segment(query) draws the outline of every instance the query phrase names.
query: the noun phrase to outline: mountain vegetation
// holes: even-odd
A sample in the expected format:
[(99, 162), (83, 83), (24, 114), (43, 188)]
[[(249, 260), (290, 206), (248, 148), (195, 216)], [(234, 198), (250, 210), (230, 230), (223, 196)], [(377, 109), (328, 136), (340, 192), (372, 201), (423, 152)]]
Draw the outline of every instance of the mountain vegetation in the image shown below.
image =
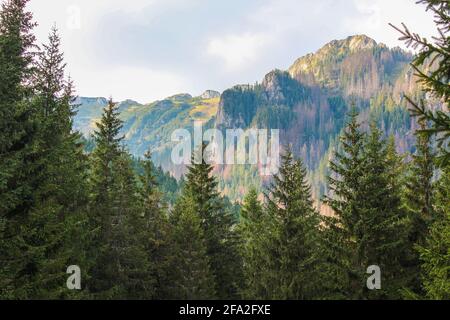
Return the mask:
[[(0, 299), (306, 299), (450, 299), (449, 258), (450, 222), (450, 168), (448, 162), (448, 66), (450, 18), (448, 1), (422, 0), (435, 14), (442, 37), (433, 45), (405, 29), (402, 38), (423, 47), (415, 57), (399, 49), (390, 49), (361, 34), (329, 43), (317, 52), (298, 59), (288, 71), (272, 70), (260, 84), (236, 86), (220, 94), (210, 90), (198, 97), (182, 94), (145, 105), (129, 100), (117, 104), (113, 99), (75, 97), (73, 81), (67, 77), (57, 29), (52, 27), (46, 44), (36, 45), (33, 16), (27, 9), (28, 0), (5, 0), (0, 9)], [(211, 148), (205, 142), (192, 152), (192, 163), (186, 167), (170, 164), (171, 133), (180, 127), (192, 131), (194, 121), (203, 121), (205, 128), (281, 128), (282, 157), (279, 171), (271, 178), (260, 176), (256, 165), (214, 166), (208, 162)], [(67, 285), (72, 267), (81, 272), (81, 287)]]
[[(155, 163), (179, 179), (186, 171), (185, 166), (174, 166), (169, 159), (173, 144), (170, 140), (170, 135), (175, 129), (182, 128), (192, 132), (193, 120), (204, 121), (204, 131), (210, 128), (227, 129), (240, 129), (259, 128), (280, 129), (281, 145), (292, 145), (293, 153), (303, 159), (310, 173), (309, 178), (312, 185), (312, 194), (316, 202), (328, 192), (326, 163), (333, 153), (345, 124), (345, 116), (351, 109), (352, 103), (356, 103), (364, 129), (368, 129), (370, 122), (375, 121), (381, 129), (384, 136), (394, 136), (397, 150), (402, 153), (414, 151), (415, 133), (418, 123), (410, 118), (404, 93), (411, 97), (424, 98), (424, 93), (419, 90), (413, 70), (409, 65), (413, 58), (410, 54), (398, 48), (391, 49), (363, 35), (356, 35), (343, 40), (332, 41), (316, 52), (297, 59), (288, 71), (274, 70), (267, 74), (261, 83), (250, 85), (239, 85), (224, 91), (220, 96), (206, 94), (195, 98), (185, 94), (179, 95), (145, 105), (130, 101), (120, 102), (121, 118), (125, 122), (123, 132), (126, 144), (133, 156), (141, 157), (148, 148), (152, 149)], [(243, 191), (248, 191), (251, 185), (268, 186), (269, 182), (260, 175), (254, 166), (225, 166), (216, 166), (221, 192), (232, 200), (243, 201)], [(75, 127), (88, 137), (106, 104), (106, 98), (78, 98), (79, 112), (75, 119)]]

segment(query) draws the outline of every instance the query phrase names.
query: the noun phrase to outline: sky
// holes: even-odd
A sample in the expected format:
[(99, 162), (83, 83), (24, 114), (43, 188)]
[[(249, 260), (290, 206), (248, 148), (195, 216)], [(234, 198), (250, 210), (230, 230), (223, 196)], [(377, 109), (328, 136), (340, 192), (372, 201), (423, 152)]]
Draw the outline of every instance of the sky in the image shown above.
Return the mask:
[(67, 72), (75, 82), (78, 95), (92, 97), (112, 97), (117, 101), (131, 99), (145, 103), (180, 93), (189, 93), (195, 96), (208, 89), (222, 91), (235, 85), (260, 82), (265, 74), (274, 69), (286, 69), (299, 57), (317, 50), (329, 41), (357, 34), (364, 34), (391, 47), (401, 46), (397, 32), (388, 26), (389, 22), (399, 25), (403, 22), (416, 32), (428, 37), (436, 33), (432, 15), (414, 0), (231, 0), (224, 1), (206, 0), (30, 0), (29, 8), (39, 25), (35, 30), (39, 43), (46, 41), (50, 29), (55, 23), (62, 37), (62, 46), (67, 64)]

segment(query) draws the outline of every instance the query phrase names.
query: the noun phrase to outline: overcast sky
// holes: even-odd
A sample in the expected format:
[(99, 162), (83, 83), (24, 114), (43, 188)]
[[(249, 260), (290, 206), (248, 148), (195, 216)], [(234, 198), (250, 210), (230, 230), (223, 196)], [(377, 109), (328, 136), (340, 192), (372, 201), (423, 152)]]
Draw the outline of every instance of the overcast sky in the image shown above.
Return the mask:
[(427, 36), (434, 33), (432, 16), (412, 0), (223, 0), (31, 0), (30, 8), (39, 24), (36, 31), (40, 42), (44, 41), (52, 24), (56, 23), (61, 33), (68, 71), (75, 82), (78, 94), (84, 96), (113, 96), (116, 100), (133, 99), (143, 103), (184, 92), (199, 96), (205, 89), (223, 90), (236, 84), (260, 81), (265, 74), (274, 68), (287, 69), (297, 57), (315, 51), (327, 42), (356, 34), (365, 34), (392, 47), (399, 45), (397, 33), (388, 26), (388, 22), (399, 24), (404, 21), (413, 30)]

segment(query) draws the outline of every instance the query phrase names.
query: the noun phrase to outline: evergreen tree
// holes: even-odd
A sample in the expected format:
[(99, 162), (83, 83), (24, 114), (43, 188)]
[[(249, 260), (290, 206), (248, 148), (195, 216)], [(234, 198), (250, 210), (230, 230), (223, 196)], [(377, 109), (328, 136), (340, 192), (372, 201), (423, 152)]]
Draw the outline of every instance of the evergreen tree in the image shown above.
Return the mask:
[[(27, 214), (32, 204), (33, 181), (31, 179), (34, 167), (29, 165), (33, 159), (32, 144), (35, 132), (35, 125), (33, 117), (33, 109), (29, 102), (31, 91), (29, 84), (35, 37), (32, 33), (35, 24), (32, 20), (32, 14), (26, 11), (27, 0), (9, 0), (2, 3), (0, 11), (0, 226), (0, 283), (0, 298), (27, 298), (26, 289), (16, 290), (26, 284), (26, 263), (21, 248), (24, 234), (21, 226), (28, 217)], [(25, 276), (17, 278), (18, 273)]]
[[(334, 194), (326, 200), (334, 211), (334, 216), (324, 218), (325, 251), (327, 260), (325, 272), (331, 285), (328, 291), (338, 293), (337, 296), (355, 299), (377, 299), (384, 298), (391, 299), (398, 298), (406, 280), (401, 264), (405, 259), (403, 250), (407, 244), (405, 230), (407, 221), (404, 213), (401, 209), (401, 191), (399, 185), (401, 170), (400, 157), (396, 154), (394, 141), (388, 144), (382, 139), (380, 131), (372, 123), (370, 135), (367, 136), (360, 131), (357, 121), (357, 115), (353, 110), (351, 120), (342, 138), (343, 152), (336, 153), (336, 160), (329, 165), (335, 176), (329, 177), (330, 187)], [(366, 286), (367, 268), (372, 265), (380, 266), (382, 274), (382, 290), (369, 290)]]
[(212, 299), (216, 297), (215, 286), (215, 281), (207, 252), (207, 242), (204, 233), (201, 218), (198, 214), (197, 210), (198, 206), (194, 199), (189, 196), (184, 196), (178, 200), (171, 217), (173, 225), (174, 257), (171, 269), (172, 276), (170, 286), (169, 297), (175, 299), (195, 300), (198, 299)]
[(294, 160), (290, 147), (282, 157), (282, 164), (278, 175), (276, 175), (267, 195), (267, 205), (268, 223), (266, 236), (269, 240), (265, 251), (269, 262), (263, 267), (266, 274), (259, 280), (265, 282), (267, 299), (297, 300), (312, 299), (317, 297), (318, 270), (319, 263), (318, 248), (319, 217), (313, 206), (310, 187), (307, 181), (307, 173), (301, 160)]
[[(401, 208), (401, 196), (399, 188), (392, 181), (399, 180), (401, 176), (393, 177), (392, 166), (388, 160), (396, 157), (395, 153), (390, 157), (385, 140), (381, 136), (381, 131), (372, 124), (370, 134), (365, 144), (365, 154), (364, 167), (365, 173), (362, 178), (360, 188), (362, 192), (359, 199), (362, 208), (360, 219), (356, 225), (354, 236), (356, 243), (356, 267), (363, 274), (369, 265), (376, 265), (380, 267), (382, 275), (382, 290), (368, 290), (365, 286), (361, 298), (396, 299), (400, 298), (400, 291), (406, 283), (406, 276), (401, 264), (404, 258), (404, 249), (407, 245), (407, 222), (405, 213)], [(366, 274), (361, 282), (364, 285)]]
[(86, 221), (84, 214), (87, 197), (86, 190), (86, 160), (79, 142), (80, 135), (72, 132), (72, 121), (75, 111), (72, 105), (73, 99), (72, 82), (65, 82), (63, 56), (59, 49), (60, 43), (56, 28), (53, 28), (49, 38), (49, 45), (43, 45), (43, 50), (39, 52), (33, 74), (34, 95), (32, 101), (35, 111), (35, 116), (38, 124), (33, 145), (34, 150), (34, 162), (29, 165), (35, 166), (33, 202), (28, 218), (22, 227), (27, 230), (22, 248), (26, 253), (28, 267), (34, 271), (28, 274), (25, 286), (29, 288), (29, 297), (38, 298), (61, 298), (75, 295), (63, 285), (67, 277), (66, 270), (68, 266), (75, 264), (84, 267), (83, 247), (80, 245), (81, 227)]
[(266, 248), (266, 233), (264, 229), (267, 225), (263, 208), (258, 198), (258, 194), (253, 187), (246, 196), (241, 211), (240, 221), (238, 227), (238, 231), (240, 238), (240, 253), (243, 259), (243, 269), (244, 283), (242, 287), (242, 296), (247, 299), (263, 298), (266, 295), (264, 285), (261, 284), (261, 278), (263, 274), (263, 266), (267, 257), (264, 249)]
[(354, 253), (356, 249), (354, 234), (362, 213), (361, 192), (362, 179), (364, 172), (364, 146), (365, 134), (361, 132), (360, 126), (358, 122), (358, 113), (354, 107), (349, 115), (350, 119), (341, 138), (341, 145), (342, 151), (337, 151), (334, 155), (334, 160), (330, 162), (330, 170), (332, 174), (328, 178), (329, 186), (331, 193), (325, 199), (325, 203), (331, 207), (334, 213), (330, 216), (323, 216), (324, 232), (322, 247), (325, 258), (324, 271), (323, 275), (327, 293), (326, 298), (340, 299), (345, 298), (355, 298), (361, 290), (362, 284), (359, 277), (360, 272), (354, 268)]
[[(56, 29), (52, 29), (48, 45), (43, 45), (43, 50), (37, 53), (37, 58), (29, 72), (27, 82), (29, 87), (22, 90), (30, 96), (22, 104), (28, 108), (28, 121), (33, 121), (33, 134), (22, 154), (26, 154), (23, 160), (27, 166), (27, 181), (22, 181), (22, 188), (29, 186), (28, 195), (22, 194), (23, 200), (28, 200), (27, 205), (20, 208), (20, 220), (9, 221), (8, 226), (15, 228), (13, 241), (4, 242), (5, 246), (20, 248), (16, 253), (12, 277), (15, 281), (13, 296), (23, 298), (61, 298), (74, 295), (63, 285), (67, 276), (66, 269), (71, 264), (82, 264), (82, 251), (73, 238), (76, 228), (82, 220), (81, 210), (85, 202), (85, 158), (78, 142), (79, 136), (71, 132), (74, 112), (72, 105), (72, 83), (64, 80), (64, 69), (63, 56), (59, 48), (60, 43)], [(27, 1), (15, 1), (10, 4), (14, 10), (6, 14), (16, 15), (16, 23), (20, 23), (20, 19), (31, 19), (31, 15), (20, 12), (21, 5), (25, 5)], [(24, 42), (33, 40), (32, 35), (25, 35)], [(27, 30), (25, 25), (30, 22), (23, 22), (22, 31)]]
[(96, 147), (92, 155), (90, 219), (93, 232), (90, 257), (95, 262), (90, 275), (89, 289), (93, 292), (95, 297), (104, 298), (150, 298), (153, 294), (153, 280), (150, 275), (150, 265), (142, 236), (145, 231), (141, 229), (145, 222), (139, 206), (137, 184), (133, 170), (130, 156), (121, 146), (122, 139), (119, 135), (122, 125), (116, 105), (111, 99), (105, 110), (95, 135)]
[[(419, 50), (412, 64), (414, 70), (422, 89), (431, 99), (416, 101), (406, 96), (412, 107), (412, 115), (417, 117), (422, 126), (422, 133), (429, 136), (436, 136), (440, 152), (436, 155), (437, 163), (444, 170), (444, 175), (439, 185), (441, 189), (448, 189), (448, 180), (446, 176), (450, 160), (448, 145), (450, 137), (450, 116), (448, 110), (450, 94), (450, 39), (447, 34), (450, 29), (450, 2), (443, 0), (421, 0), (417, 2), (426, 5), (426, 9), (434, 14), (436, 26), (440, 37), (434, 37), (434, 43), (411, 31), (403, 24), (403, 29), (393, 26), (403, 36), (399, 39), (405, 41), (407, 45)], [(412, 240), (418, 243), (423, 272), (422, 278), (426, 296), (432, 299), (449, 298), (448, 264), (448, 195), (445, 191), (447, 198), (434, 201), (431, 180), (433, 176), (433, 161), (428, 137), (421, 135), (418, 139), (418, 152), (413, 163), (413, 170), (408, 185), (408, 190), (410, 195), (408, 203), (409, 212), (414, 215), (412, 233)], [(435, 102), (443, 102), (443, 108), (437, 110), (433, 107), (427, 107)], [(423, 127), (425, 123), (432, 123), (430, 128)], [(442, 211), (439, 217), (437, 207)]]
[[(432, 150), (430, 137), (422, 132), (416, 132), (416, 138), (417, 142), (416, 147), (416, 152), (412, 157), (412, 161), (410, 167), (410, 171), (406, 183), (406, 203), (408, 211), (412, 221), (412, 228), (411, 241), (418, 244), (423, 244), (425, 238), (429, 227), (432, 223), (435, 215), (433, 207), (433, 180), (435, 169), (434, 161), (435, 155)], [(426, 128), (422, 123), (422, 131)]]
[(199, 163), (195, 163), (195, 153), (192, 158), (193, 162), (188, 169), (186, 176), (186, 185), (182, 197), (187, 197), (192, 198), (196, 206), (196, 211), (200, 217), (206, 241), (207, 249), (207, 253), (210, 259), (211, 267), (217, 286), (216, 291), (219, 298), (224, 299), (236, 298), (238, 294), (241, 278), (241, 260), (238, 254), (237, 246), (238, 242), (237, 234), (233, 229), (235, 222), (231, 214), (225, 210), (223, 200), (220, 196), (217, 189), (218, 184), (216, 178), (212, 175), (213, 167), (205, 161), (204, 153), (206, 146), (204, 143), (198, 151), (201, 155)]
[(307, 173), (301, 161), (293, 159), (292, 153), (289, 149), (282, 159), (282, 164), (279, 175), (275, 176), (267, 198), (267, 208), (263, 210), (257, 198), (257, 194), (255, 190), (250, 191), (245, 200), (239, 229), (242, 238), (241, 251), (243, 256), (246, 285), (244, 289), (244, 296), (253, 299), (310, 299), (318, 296), (319, 292), (318, 284), (320, 257), (318, 256), (319, 218), (312, 205), (310, 188), (306, 180)]
[[(408, 291), (407, 296), (411, 296), (413, 292), (422, 295), (421, 284), (421, 278), (416, 276), (420, 271), (420, 265), (419, 254), (414, 246), (420, 245), (424, 245), (429, 233), (430, 228), (436, 218), (436, 214), (433, 203), (434, 184), (433, 180), (435, 169), (434, 161), (435, 157), (431, 144), (429, 135), (423, 133), (423, 130), (416, 132), (416, 152), (412, 156), (412, 160), (408, 165), (408, 169), (405, 181), (405, 185), (404, 198), (403, 202), (409, 219), (408, 244), (409, 257), (404, 266), (408, 268), (408, 272), (411, 276), (410, 284), (408, 286)], [(421, 128), (425, 130), (425, 126), (422, 122)]]
[(319, 277), (318, 270), (320, 259), (318, 255), (318, 247), (319, 217), (313, 206), (310, 187), (307, 181), (307, 173), (301, 160), (294, 160), (290, 147), (282, 157), (282, 164), (278, 174), (274, 176), (274, 180), (267, 195), (267, 208), (269, 223), (267, 237), (270, 241), (265, 252), (269, 258), (269, 262), (264, 271), (268, 274), (259, 280), (265, 282), (267, 299), (293, 300), (291, 299), (301, 300), (317, 298), (318, 292), (318, 281)]
[(425, 244), (417, 248), (419, 252), (421, 261), (421, 277), (426, 297), (434, 300), (439, 299), (446, 300), (450, 299), (450, 281), (449, 277), (450, 263), (450, 170), (450, 166), (443, 169), (442, 175), (436, 187), (435, 196), (435, 201), (436, 218), (435, 222), (431, 225), (429, 235), (426, 240)]
[(145, 222), (144, 224), (145, 228), (144, 233), (145, 237), (143, 240), (147, 243), (146, 250), (149, 256), (148, 258), (151, 263), (151, 275), (155, 279), (154, 298), (158, 299), (162, 299), (170, 297), (170, 281), (172, 281), (171, 275), (172, 271), (170, 267), (173, 262), (173, 252), (172, 229), (166, 213), (166, 209), (163, 203), (161, 193), (158, 188), (153, 165), (151, 161), (151, 154), (147, 151), (144, 162), (142, 161), (143, 172), (140, 176), (140, 198)]
[(448, 149), (448, 142), (450, 138), (450, 115), (448, 111), (450, 95), (450, 39), (447, 34), (450, 29), (450, 3), (446, 0), (421, 0), (417, 3), (426, 5), (426, 9), (430, 11), (434, 14), (436, 26), (439, 36), (434, 38), (432, 42), (411, 31), (403, 24), (403, 29), (390, 25), (402, 34), (400, 40), (405, 41), (406, 45), (415, 49), (419, 49), (419, 52), (414, 59), (412, 66), (419, 81), (422, 85), (422, 89), (431, 96), (444, 103), (444, 109), (435, 111), (433, 108), (428, 108), (425, 101), (416, 101), (406, 96), (406, 98), (412, 106), (412, 115), (418, 117), (422, 122), (430, 121), (432, 126), (423, 132), (430, 134), (437, 134), (439, 144), (441, 147), (440, 164), (444, 167), (450, 162), (450, 153)]

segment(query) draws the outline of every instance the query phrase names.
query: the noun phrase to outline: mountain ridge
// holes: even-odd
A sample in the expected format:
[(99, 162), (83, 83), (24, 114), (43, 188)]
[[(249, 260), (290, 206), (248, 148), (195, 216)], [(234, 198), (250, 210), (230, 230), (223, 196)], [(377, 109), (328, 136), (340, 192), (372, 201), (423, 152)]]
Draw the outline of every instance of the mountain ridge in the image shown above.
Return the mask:
[[(310, 170), (314, 193), (317, 198), (326, 192), (324, 177), (327, 173), (325, 162), (330, 156), (345, 122), (345, 115), (349, 111), (351, 103), (356, 103), (361, 113), (361, 121), (367, 126), (368, 120), (377, 122), (386, 135), (395, 135), (400, 152), (409, 151), (414, 141), (412, 131), (415, 125), (410, 119), (403, 97), (403, 92), (413, 93), (417, 91), (413, 74), (410, 69), (411, 54), (398, 48), (389, 48), (364, 35), (356, 35), (340, 40), (334, 40), (326, 44), (314, 53), (300, 57), (286, 70), (273, 70), (266, 74), (260, 83), (253, 85), (237, 85), (220, 93), (210, 90), (197, 97), (186, 94), (179, 94), (144, 105), (122, 102), (125, 140), (128, 147), (135, 156), (142, 156), (147, 149), (153, 149), (155, 163), (179, 178), (184, 172), (184, 168), (170, 164), (170, 153), (173, 143), (169, 140), (174, 129), (184, 128), (192, 132), (193, 120), (202, 120), (205, 124), (205, 129), (214, 127), (221, 129), (258, 127), (281, 129), (281, 144), (292, 144), (295, 154), (302, 157)], [(220, 166), (216, 168), (221, 178), (220, 189), (233, 199), (239, 199), (243, 189), (251, 185), (262, 186), (261, 179), (256, 168), (242, 168), (238, 166)], [(101, 98), (90, 98), (81, 107), (74, 126), (85, 134), (91, 130), (100, 114), (98, 106), (95, 113), (92, 105), (95, 101), (104, 102)]]

